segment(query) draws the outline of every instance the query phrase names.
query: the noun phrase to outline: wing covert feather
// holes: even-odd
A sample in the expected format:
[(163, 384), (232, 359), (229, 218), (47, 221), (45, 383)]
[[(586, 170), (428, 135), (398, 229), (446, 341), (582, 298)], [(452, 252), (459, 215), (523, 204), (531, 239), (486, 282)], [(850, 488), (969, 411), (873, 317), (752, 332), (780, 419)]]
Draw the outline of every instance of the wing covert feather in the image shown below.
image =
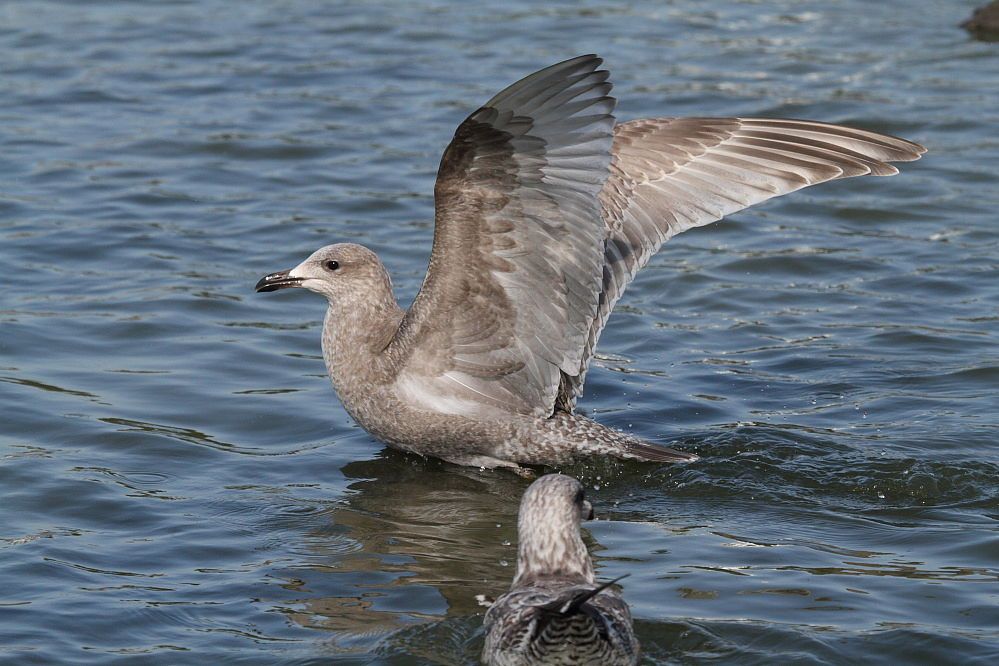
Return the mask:
[(594, 56), (584, 56), (541, 70), (500, 93), (460, 124), (442, 159), (435, 188), (435, 231), (428, 274), (393, 343), (406, 361), (397, 381), (408, 397), (432, 409), (455, 412), (496, 410), (539, 416), (551, 415), (562, 372), (576, 372), (596, 310), (601, 288), (604, 230), (597, 196), (607, 177), (614, 121), (607, 72), (597, 69), (602, 61)]

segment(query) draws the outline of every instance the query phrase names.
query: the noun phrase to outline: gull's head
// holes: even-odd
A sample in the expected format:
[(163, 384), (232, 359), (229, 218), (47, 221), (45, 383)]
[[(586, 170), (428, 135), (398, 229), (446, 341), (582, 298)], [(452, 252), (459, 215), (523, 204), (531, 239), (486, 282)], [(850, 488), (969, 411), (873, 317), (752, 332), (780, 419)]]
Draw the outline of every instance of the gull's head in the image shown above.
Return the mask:
[(374, 252), (362, 246), (351, 243), (342, 243), (323, 247), (292, 269), (273, 273), (262, 278), (255, 286), (255, 292), (266, 292), (293, 287), (302, 287), (325, 296), (331, 304), (352, 300), (356, 298), (374, 298), (386, 290), (391, 296), (391, 284), (388, 274)]
[(525, 584), (542, 579), (559, 579), (574, 583), (593, 583), (593, 570), (589, 556), (580, 536), (580, 523), (593, 517), (592, 507), (586, 499), (582, 484), (574, 478), (559, 474), (551, 474), (539, 478), (526, 490), (521, 503), (518, 519), (518, 571), (513, 585)]

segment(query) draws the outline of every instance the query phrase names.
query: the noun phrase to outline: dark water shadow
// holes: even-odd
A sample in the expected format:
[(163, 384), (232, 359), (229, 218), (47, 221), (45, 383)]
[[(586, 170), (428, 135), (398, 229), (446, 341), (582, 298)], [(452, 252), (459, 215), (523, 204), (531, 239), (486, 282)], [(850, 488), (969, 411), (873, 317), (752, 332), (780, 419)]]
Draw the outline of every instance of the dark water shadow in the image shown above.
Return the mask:
[[(530, 482), (511, 472), (462, 467), (385, 449), (374, 459), (349, 463), (340, 470), (351, 481), (342, 496), (309, 518), (309, 531), (301, 536), (307, 556), (295, 568), (285, 587), (308, 595), (294, 600), (285, 599), (279, 609), (294, 623), (326, 634), (315, 646), (341, 660), (352, 654), (376, 654), (390, 663), (475, 663), (481, 644), (481, 617), (484, 611), (474, 597), (478, 594), (496, 595), (509, 587), (516, 559), (516, 516), (521, 495)], [(338, 535), (338, 544), (330, 549), (331, 537)]]
[[(375, 459), (348, 463), (340, 471), (352, 481), (340, 499), (310, 518), (312, 529), (302, 537), (312, 555), (294, 589), (313, 592), (322, 587), (319, 577), (338, 577), (337, 595), (317, 595), (284, 602), (283, 611), (292, 622), (328, 634), (316, 646), (342, 657), (353, 652), (378, 654), (389, 663), (476, 663), (482, 644), (481, 624), (484, 611), (475, 595), (497, 596), (508, 589), (515, 570), (517, 513), (523, 492), (531, 481), (509, 471), (468, 468), (385, 449)], [(347, 536), (353, 547), (328, 549), (333, 532)], [(592, 554), (602, 550), (585, 527), (582, 536)], [(617, 469), (616, 462), (596, 463)], [(594, 506), (599, 518), (602, 507)], [(537, 469), (539, 475), (550, 469)]]

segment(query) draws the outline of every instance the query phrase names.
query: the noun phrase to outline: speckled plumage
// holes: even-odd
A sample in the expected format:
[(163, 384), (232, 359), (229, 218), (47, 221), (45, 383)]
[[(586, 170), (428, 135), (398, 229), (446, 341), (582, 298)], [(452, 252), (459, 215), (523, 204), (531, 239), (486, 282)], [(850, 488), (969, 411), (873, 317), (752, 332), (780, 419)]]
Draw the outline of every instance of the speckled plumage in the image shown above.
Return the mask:
[(485, 663), (496, 666), (528, 666), (536, 664), (572, 664), (629, 665), (637, 663), (639, 652), (628, 607), (610, 585), (616, 581), (600, 584), (595, 581), (592, 563), (580, 536), (580, 518), (591, 512), (580, 483), (569, 476), (553, 474), (541, 477), (528, 488), (522, 500), (518, 522), (519, 539), (517, 569), (510, 591), (496, 600), (487, 611), (484, 623), (486, 639), (482, 657)]
[(463, 464), (488, 467), (565, 463), (583, 455), (606, 454), (638, 460), (684, 462), (697, 457), (614, 431), (573, 412), (601, 330), (629, 281), (670, 236), (775, 196), (826, 180), (866, 174), (890, 175), (898, 171), (886, 162), (918, 159), (921, 146), (882, 134), (811, 121), (731, 118), (657, 118), (615, 124), (608, 74), (595, 56), (582, 56), (539, 71), (504, 90), (462, 122), (442, 158), (435, 188), (435, 231), (429, 267), (422, 287), (408, 311), (397, 306), (387, 271), (372, 251), (350, 243), (323, 247), (294, 269), (268, 275), (257, 284), (258, 292), (300, 286), (326, 296), (329, 306), (323, 329), (323, 354), (334, 389), (349, 414), (367, 431), (390, 446)]

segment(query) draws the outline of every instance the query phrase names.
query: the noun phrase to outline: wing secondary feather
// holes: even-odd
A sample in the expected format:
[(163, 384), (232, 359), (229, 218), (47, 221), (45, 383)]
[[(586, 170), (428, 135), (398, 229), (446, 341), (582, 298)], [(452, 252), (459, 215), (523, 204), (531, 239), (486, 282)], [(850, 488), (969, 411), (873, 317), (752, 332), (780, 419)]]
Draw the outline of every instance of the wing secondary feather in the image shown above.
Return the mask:
[(867, 174), (885, 176), (899, 173), (889, 162), (916, 160), (926, 150), (917, 144), (879, 133), (815, 121), (750, 118), (659, 118), (626, 122), (615, 127), (610, 175), (599, 196), (606, 232), (600, 301), (587, 338), (580, 366), (576, 371), (564, 374), (557, 406), (570, 412), (582, 391), (585, 374), (601, 331), (617, 301), (636, 274), (669, 238), (688, 229), (708, 224), (759, 202), (824, 181)]

